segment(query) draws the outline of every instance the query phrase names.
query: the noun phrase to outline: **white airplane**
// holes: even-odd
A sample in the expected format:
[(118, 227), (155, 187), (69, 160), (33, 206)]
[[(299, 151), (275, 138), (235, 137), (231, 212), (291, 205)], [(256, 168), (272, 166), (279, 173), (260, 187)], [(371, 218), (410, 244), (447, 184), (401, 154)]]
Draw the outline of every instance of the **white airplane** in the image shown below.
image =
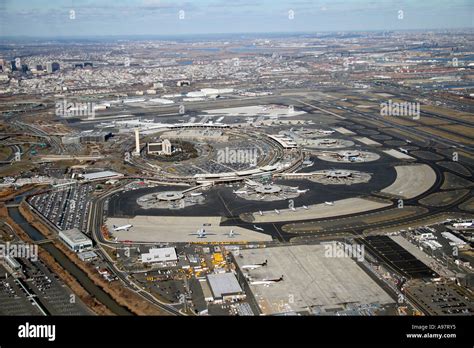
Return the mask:
[(198, 193), (193, 193), (189, 194), (193, 197), (196, 196), (199, 196), (203, 194), (202, 192), (196, 192)]
[(472, 222), (467, 222), (453, 223), (453, 227), (456, 228), (468, 228), (473, 226), (473, 222), (471, 221)]
[(334, 204), (334, 202), (328, 201), (326, 201), (325, 204), (331, 206), (335, 205)]
[(296, 211), (295, 207), (291, 207), (292, 212), (293, 211)]
[(267, 265), (267, 261), (266, 259), (263, 263), (259, 264), (255, 264), (245, 265), (240, 268), (244, 269), (251, 270), (262, 267)]
[(207, 233), (204, 229), (200, 229), (195, 233), (191, 233), (188, 235), (196, 235), (198, 239), (199, 238), (206, 238), (206, 236), (211, 235), (216, 235), (213, 233)]
[(233, 193), (236, 194), (247, 194), (247, 191), (243, 190), (233, 190)]
[(283, 281), (283, 274), (280, 278), (276, 279), (265, 279), (258, 281), (253, 281), (249, 283), (252, 285), (263, 285), (268, 286), (274, 283), (276, 283), (282, 281)]
[(130, 224), (126, 224), (128, 225), (119, 226), (113, 225), (113, 230), (116, 231), (126, 230), (127, 231), (132, 227), (134, 226)]
[(230, 238), (232, 238), (237, 235), (241, 235), (240, 234), (235, 232), (231, 229), (228, 233), (223, 233), (226, 235)]
[(259, 231), (264, 231), (264, 229), (255, 225), (253, 225), (254, 229), (258, 230)]
[(408, 150), (401, 147), (399, 148), (400, 152), (401, 152), (405, 154), (408, 154)]
[(263, 216), (263, 213), (260, 209), (259, 212), (260, 216)]
[(306, 210), (308, 210), (308, 206), (304, 205), (303, 204), (303, 208)]
[(280, 211), (278, 209), (274, 209), (274, 210), (276, 214), (280, 214)]
[(297, 191), (296, 189), (297, 193), (305, 193), (310, 190), (308, 189), (301, 190), (297, 189)]

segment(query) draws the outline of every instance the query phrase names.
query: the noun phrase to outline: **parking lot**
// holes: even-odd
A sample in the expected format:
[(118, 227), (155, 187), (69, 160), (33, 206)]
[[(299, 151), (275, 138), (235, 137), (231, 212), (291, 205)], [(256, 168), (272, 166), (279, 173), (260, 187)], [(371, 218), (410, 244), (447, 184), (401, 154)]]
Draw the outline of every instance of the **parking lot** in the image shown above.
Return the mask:
[(41, 311), (34, 305), (34, 301), (28, 298), (28, 296), (24, 290), (19, 286), (13, 277), (9, 276), (5, 279), (6, 269), (0, 265), (0, 273), (3, 275), (0, 281), (0, 314), (3, 315), (13, 316), (36, 315), (42, 315)]
[(62, 230), (67, 230), (73, 228), (77, 228), (84, 232), (86, 228), (90, 202), (89, 201), (91, 193), (95, 190), (93, 184), (84, 184), (69, 186), (60, 190), (53, 190), (49, 192), (33, 196), (29, 199), (29, 203), (43, 215), (47, 219)]
[(25, 277), (24, 282), (29, 289), (36, 297), (37, 301), (42, 304), (49, 314), (54, 315), (66, 315), (70, 316), (79, 315), (90, 315), (91, 313), (80, 299), (68, 288), (62, 282), (56, 275), (51, 272), (41, 261), (31, 262), (22, 258), (20, 261), (23, 265), (24, 273)]
[(468, 296), (468, 293), (460, 287), (453, 283), (439, 283), (433, 284), (419, 283), (409, 286), (406, 290), (408, 295), (428, 313), (431, 315), (472, 315), (474, 311), (472, 304), (472, 295)]

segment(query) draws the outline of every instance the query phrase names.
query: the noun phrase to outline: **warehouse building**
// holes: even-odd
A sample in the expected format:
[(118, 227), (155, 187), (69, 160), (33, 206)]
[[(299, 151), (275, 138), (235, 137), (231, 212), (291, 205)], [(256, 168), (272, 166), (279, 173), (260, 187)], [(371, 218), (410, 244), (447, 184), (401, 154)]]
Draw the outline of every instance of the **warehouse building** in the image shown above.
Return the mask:
[(208, 283), (205, 279), (200, 279), (199, 282), (203, 293), (204, 299), (206, 302), (212, 302), (215, 301)]
[(81, 175), (84, 180), (92, 181), (95, 180), (101, 180), (105, 179), (116, 178), (124, 176), (123, 174), (111, 171), (101, 171), (99, 172), (89, 173)]
[(149, 249), (148, 253), (141, 254), (141, 263), (157, 263), (163, 266), (176, 266), (178, 259), (175, 248), (171, 247), (166, 248), (153, 248)]
[(69, 248), (75, 252), (81, 252), (85, 250), (91, 249), (93, 245), (92, 240), (85, 235), (76, 228), (68, 230), (59, 232), (59, 237)]
[(211, 274), (207, 275), (207, 279), (211, 289), (213, 298), (215, 303), (221, 303), (227, 301), (233, 301), (243, 299), (245, 299), (246, 296), (239, 283), (234, 273), (227, 272), (229, 273), (223, 273)]
[(99, 143), (106, 142), (112, 135), (112, 133), (108, 132), (84, 132), (80, 134), (80, 142), (83, 143)]

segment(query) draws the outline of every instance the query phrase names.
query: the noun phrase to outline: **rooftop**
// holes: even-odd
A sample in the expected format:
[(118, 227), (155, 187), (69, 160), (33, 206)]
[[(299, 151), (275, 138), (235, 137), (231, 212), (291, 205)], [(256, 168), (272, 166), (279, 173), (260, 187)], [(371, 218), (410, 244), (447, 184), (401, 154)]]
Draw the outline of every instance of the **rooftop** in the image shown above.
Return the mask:
[(226, 295), (242, 293), (242, 289), (234, 273), (220, 273), (216, 274), (209, 274), (207, 277), (213, 294), (215, 298), (220, 298)]
[(153, 262), (162, 262), (175, 261), (178, 259), (176, 253), (175, 248), (170, 247), (168, 248), (155, 248), (149, 249), (149, 251), (150, 252), (141, 254), (142, 262), (146, 263)]

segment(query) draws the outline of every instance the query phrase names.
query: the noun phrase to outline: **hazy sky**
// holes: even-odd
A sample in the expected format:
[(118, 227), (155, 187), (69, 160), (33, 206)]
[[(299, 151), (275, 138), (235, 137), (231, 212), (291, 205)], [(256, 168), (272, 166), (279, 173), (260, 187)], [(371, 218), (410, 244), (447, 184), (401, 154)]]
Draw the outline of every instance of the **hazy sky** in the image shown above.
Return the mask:
[(474, 27), (474, 0), (278, 0), (84, 0), (0, 0), (0, 36), (74, 36), (107, 35), (168, 35), (218, 33), (324, 31), (369, 30), (425, 29)]

